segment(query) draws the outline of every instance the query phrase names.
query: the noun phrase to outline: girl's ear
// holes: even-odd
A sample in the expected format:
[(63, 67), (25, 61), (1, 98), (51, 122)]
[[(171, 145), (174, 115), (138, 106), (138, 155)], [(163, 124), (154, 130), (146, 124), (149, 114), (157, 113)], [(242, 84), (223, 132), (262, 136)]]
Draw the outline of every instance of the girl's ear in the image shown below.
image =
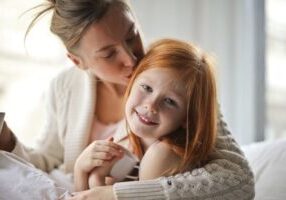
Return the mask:
[(89, 68), (85, 66), (83, 61), (81, 57), (69, 52), (68, 51), (67, 56), (78, 68), (79, 68), (83, 70), (85, 70)]

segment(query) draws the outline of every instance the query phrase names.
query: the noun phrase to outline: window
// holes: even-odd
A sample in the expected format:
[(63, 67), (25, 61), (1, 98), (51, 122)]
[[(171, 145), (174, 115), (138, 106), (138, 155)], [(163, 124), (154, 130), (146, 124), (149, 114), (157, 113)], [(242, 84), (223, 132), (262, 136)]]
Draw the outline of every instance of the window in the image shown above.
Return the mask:
[(32, 30), (24, 45), (24, 38), (25, 32), (33, 16), (33, 12), (22, 15), (26, 11), (40, 3), (39, 1), (33, 0), (28, 1), (14, 0), (12, 1), (0, 1), (1, 12), (0, 13), (0, 24), (1, 22), (0, 36), (0, 110), (6, 112), (6, 120), (8, 124), (21, 140), (26, 144), (33, 145), (34, 141), (32, 139), (39, 131), (42, 121), (42, 94), (51, 77), (66, 64), (66, 58), (64, 49), (62, 45), (56, 37), (49, 32), (49, 16), (43, 17)]
[(286, 14), (285, 10), (286, 6), (286, 0), (266, 0), (266, 26), (267, 44), (266, 53), (267, 67), (266, 88), (267, 116), (266, 139), (274, 139), (284, 137), (286, 136)]

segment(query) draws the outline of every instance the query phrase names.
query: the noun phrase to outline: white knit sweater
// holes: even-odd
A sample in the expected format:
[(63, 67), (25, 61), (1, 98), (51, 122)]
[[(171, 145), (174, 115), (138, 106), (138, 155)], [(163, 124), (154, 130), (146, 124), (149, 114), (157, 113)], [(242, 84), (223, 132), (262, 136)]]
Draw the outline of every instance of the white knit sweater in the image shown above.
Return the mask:
[[(95, 78), (83, 71), (73, 67), (64, 71), (52, 81), (46, 97), (46, 124), (42, 132), (43, 138), (36, 149), (27, 148), (18, 141), (13, 152), (14, 153), (32, 163), (37, 167), (48, 172), (57, 167), (63, 170), (67, 173), (72, 173), (75, 161), (78, 156), (87, 145), (94, 115), (94, 111), (96, 88), (96, 83)], [(216, 142), (216, 151), (212, 156), (212, 160), (202, 168), (196, 169), (190, 172), (170, 177), (162, 177), (158, 179), (136, 182), (130, 182), (116, 183), (113, 188), (116, 196), (118, 200), (131, 199), (140, 199), (144, 200), (151, 199), (226, 199), (234, 200), (239, 199), (254, 199), (254, 181), (253, 174), (244, 155), (235, 141), (226, 128), (226, 124), (222, 120), (220, 115), (218, 135)], [(126, 138), (125, 134), (117, 133), (115, 137), (116, 142)]]

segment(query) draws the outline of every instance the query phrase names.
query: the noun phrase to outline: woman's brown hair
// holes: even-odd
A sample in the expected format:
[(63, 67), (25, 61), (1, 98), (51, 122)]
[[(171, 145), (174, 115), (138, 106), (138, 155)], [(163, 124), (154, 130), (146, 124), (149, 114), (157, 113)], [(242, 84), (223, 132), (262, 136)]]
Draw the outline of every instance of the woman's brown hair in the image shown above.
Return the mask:
[[(161, 141), (167, 143), (174, 152), (180, 156), (181, 162), (177, 168), (168, 170), (168, 174), (175, 174), (179, 172), (183, 172), (187, 170), (191, 167), (197, 167), (204, 164), (213, 150), (216, 136), (217, 105), (216, 86), (215, 79), (213, 70), (213, 66), (210, 60), (210, 57), (197, 48), (195, 45), (181, 41), (172, 39), (164, 39), (156, 42), (150, 46), (150, 49), (142, 60), (141, 60), (130, 81), (126, 93), (126, 98), (128, 98), (133, 84), (136, 78), (144, 71), (153, 68), (167, 68), (172, 70), (184, 83), (186, 91), (187, 112), (185, 128), (180, 128), (172, 133), (160, 138)], [(130, 131), (130, 141), (135, 154), (139, 157), (142, 157), (144, 153), (140, 142), (140, 138)]]
[(91, 24), (95, 23), (101, 19), (107, 12), (110, 6), (115, 4), (120, 7), (131, 12), (129, 5), (123, 0), (46, 0), (46, 2), (31, 9), (41, 9), (36, 15), (30, 24), (26, 32), (25, 38), (31, 29), (34, 25), (39, 19), (41, 17), (48, 12), (52, 10), (52, 16), (50, 28), (51, 32), (58, 36), (62, 41), (66, 47), (69, 52), (74, 52), (79, 43), (82, 36)]

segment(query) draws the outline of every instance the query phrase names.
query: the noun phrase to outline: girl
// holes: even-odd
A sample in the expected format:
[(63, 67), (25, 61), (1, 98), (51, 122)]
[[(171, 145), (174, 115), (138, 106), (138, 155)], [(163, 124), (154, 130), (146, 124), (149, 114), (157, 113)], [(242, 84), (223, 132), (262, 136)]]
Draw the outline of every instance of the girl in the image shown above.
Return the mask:
[(175, 40), (165, 39), (157, 42), (151, 46), (151, 48), (136, 70), (127, 90), (128, 97), (125, 112), (126, 118), (129, 125), (132, 148), (137, 156), (142, 159), (141, 168), (139, 176), (140, 179), (151, 179), (159, 177), (163, 175), (173, 175), (177, 173), (181, 173), (204, 165), (208, 160), (210, 154), (214, 148), (216, 133), (217, 106), (215, 79), (212, 70), (212, 65), (208, 56), (199, 51), (194, 45)]
[[(214, 146), (216, 135), (217, 111), (216, 85), (211, 62), (209, 57), (193, 45), (181, 41), (169, 39), (164, 39), (153, 44), (135, 71), (127, 88), (126, 95), (127, 99), (125, 109), (125, 115), (129, 131), (130, 148), (141, 161), (139, 176), (139, 180), (152, 179), (162, 176), (169, 176), (195, 169), (202, 166), (207, 163), (211, 154), (214, 150)], [(104, 185), (105, 177), (109, 175), (111, 166), (117, 159), (113, 158), (107, 166), (96, 168), (93, 172), (91, 177), (96, 180), (90, 188), (97, 185)], [(76, 182), (77, 180), (83, 177), (76, 177)]]

